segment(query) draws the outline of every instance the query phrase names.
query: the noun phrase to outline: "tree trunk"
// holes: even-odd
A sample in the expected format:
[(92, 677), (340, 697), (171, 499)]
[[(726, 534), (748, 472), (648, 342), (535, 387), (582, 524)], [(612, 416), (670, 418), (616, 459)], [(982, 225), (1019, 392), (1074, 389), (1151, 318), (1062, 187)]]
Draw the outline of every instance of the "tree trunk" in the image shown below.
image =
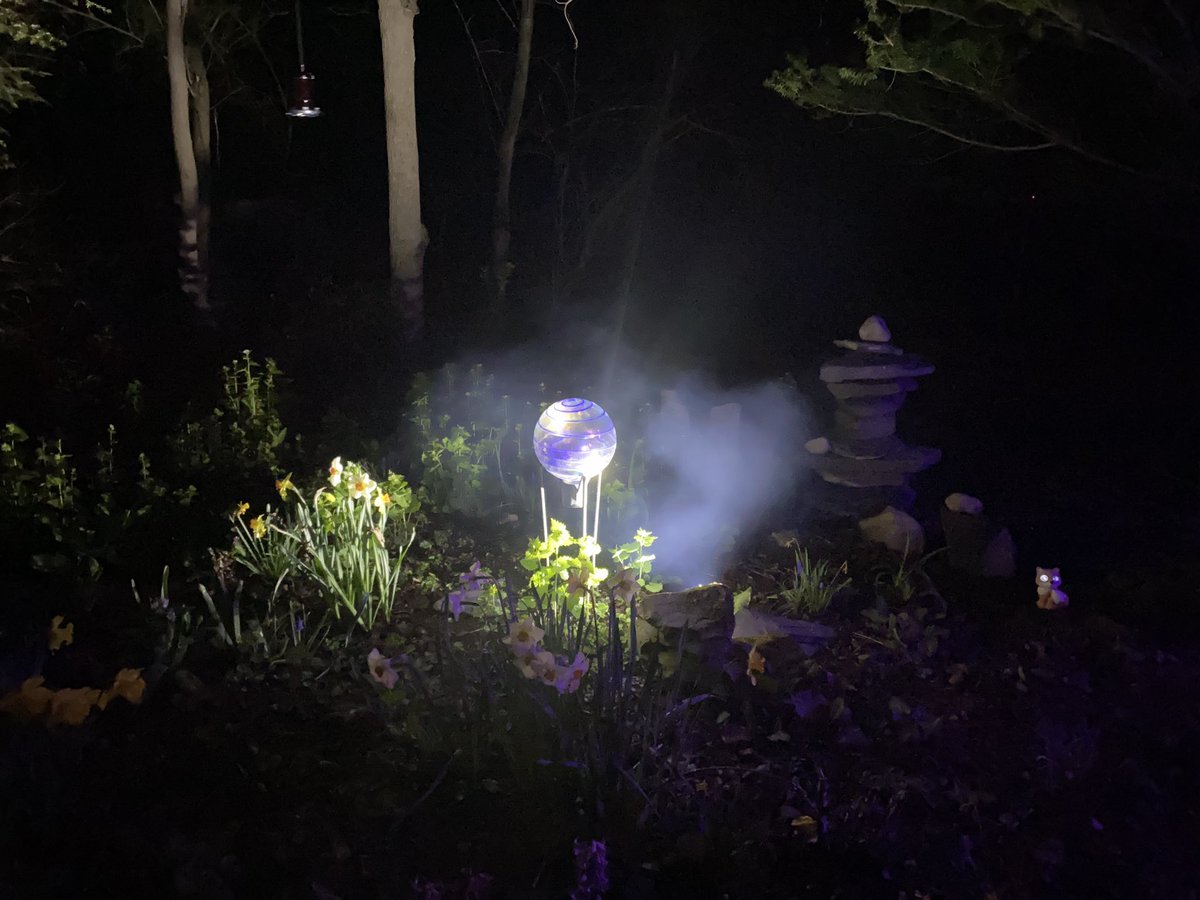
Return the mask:
[(428, 236), (421, 220), (418, 148), (415, 115), (415, 50), (413, 34), (414, 19), (418, 12), (416, 0), (378, 0), (382, 47), (386, 119), (386, 143), (389, 179), (388, 186), (390, 254), (393, 299), (398, 303), (409, 336), (416, 335), (423, 323), (423, 259)]
[(197, 266), (204, 279), (205, 286), (209, 284), (210, 268), (210, 239), (212, 166), (212, 115), (210, 87), (202, 51), (198, 46), (190, 45), (186, 48), (191, 105), (191, 129), (194, 155), (196, 163), (198, 187), (196, 215), (196, 246)]
[(513, 161), (526, 96), (534, 23), (535, 0), (521, 0), (516, 63), (507, 115), (498, 150), (498, 175), (493, 228), (493, 276), (495, 280), (497, 305), (503, 302), (511, 270), (509, 255), (511, 240), (510, 196)]
[(209, 310), (206, 276), (199, 264), (199, 179), (191, 128), (187, 60), (184, 35), (184, 24), (188, 0), (166, 0), (166, 40), (172, 132), (180, 182), (180, 202), (182, 221), (180, 229), (181, 283), (184, 293), (190, 296), (196, 309)]

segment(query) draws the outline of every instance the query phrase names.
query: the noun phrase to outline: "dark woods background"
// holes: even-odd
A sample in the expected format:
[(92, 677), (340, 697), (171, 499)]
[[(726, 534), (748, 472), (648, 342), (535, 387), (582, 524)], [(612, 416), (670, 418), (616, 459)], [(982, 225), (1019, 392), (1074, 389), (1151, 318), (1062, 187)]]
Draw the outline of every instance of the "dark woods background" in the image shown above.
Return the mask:
[[(538, 6), (529, 92), (513, 177), (514, 275), (505, 309), (492, 310), (487, 276), (497, 137), (513, 65), (512, 12), (499, 2), (424, 0), (415, 25), (423, 216), (431, 238), (426, 260), (427, 334), (418, 346), (401, 346), (386, 313), (387, 210), (378, 24), (372, 4), (303, 2), (305, 51), (325, 116), (295, 124), (281, 114), (296, 58), (293, 10), (284, 3), (253, 44), (240, 45), (213, 74), (218, 140), (212, 262), (218, 328), (193, 323), (177, 293), (175, 179), (161, 46), (136, 48), (106, 30), (76, 35), (41, 86), (49, 103), (9, 117), (20, 225), (4, 233), (4, 414), (40, 431), (106, 417), (107, 396), (99, 386), (141, 377), (149, 394), (181, 403), (244, 345), (276, 358), (292, 380), (295, 426), (305, 431), (334, 409), (384, 436), (396, 425), (406, 372), (613, 320), (628, 289), (623, 339), (654, 367), (706, 370), (726, 384), (792, 372), (827, 415), (814, 372), (833, 338), (850, 337), (867, 314), (882, 312), (900, 346), (928, 355), (939, 367), (900, 417), (908, 439), (944, 447), (945, 461), (926, 477), (926, 502), (966, 489), (1011, 522), (1030, 563), (1101, 569), (1125, 557), (1154, 565), (1159, 549), (1193, 547), (1199, 455), (1196, 449), (1197, 218), (1195, 196), (1175, 187), (1082, 163), (1061, 153), (1011, 154), (969, 150), (914, 131), (867, 121), (815, 120), (761, 86), (791, 51), (835, 61), (855, 51), (847, 34), (853, 3), (575, 1), (568, 8), (579, 48), (557, 4)], [(1139, 118), (1138, 86), (1098, 74), (1059, 81), (1093, 128), (1158, 141)], [(649, 180), (644, 155), (657, 134), (662, 142)]]

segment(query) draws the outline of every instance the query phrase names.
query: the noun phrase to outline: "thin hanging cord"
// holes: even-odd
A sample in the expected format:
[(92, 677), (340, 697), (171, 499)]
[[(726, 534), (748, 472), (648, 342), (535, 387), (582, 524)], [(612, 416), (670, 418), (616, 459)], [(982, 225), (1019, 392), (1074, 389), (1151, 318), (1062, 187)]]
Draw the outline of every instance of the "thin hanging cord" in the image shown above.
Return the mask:
[(302, 25), (300, 0), (296, 0), (295, 9), (297, 44), (299, 67), (302, 74), (305, 70), (305, 62)]

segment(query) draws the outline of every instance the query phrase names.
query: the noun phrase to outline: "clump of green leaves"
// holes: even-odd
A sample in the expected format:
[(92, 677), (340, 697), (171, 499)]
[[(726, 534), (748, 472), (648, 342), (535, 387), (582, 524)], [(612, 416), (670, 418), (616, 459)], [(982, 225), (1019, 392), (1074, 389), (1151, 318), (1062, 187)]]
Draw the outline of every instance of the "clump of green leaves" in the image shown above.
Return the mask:
[(93, 463), (81, 470), (72, 454), (65, 451), (62, 439), (36, 441), (15, 423), (7, 423), (0, 438), (0, 522), (13, 544), (27, 550), (33, 569), (85, 580), (96, 580), (107, 562), (122, 561), (131, 547), (135, 526), (149, 519), (164, 502), (183, 508), (191, 505), (197, 491), (192, 485), (172, 490), (153, 476), (146, 453), (138, 453), (134, 472), (118, 461), (116, 426), (109, 424), (105, 441), (96, 448)]
[(350, 624), (369, 629), (391, 617), (405, 557), (415, 537), (414, 517), (420, 505), (403, 476), (390, 472), (381, 484), (374, 481), (364, 466), (336, 458), (331, 465), (329, 479), (309, 496), (299, 490), (288, 476), (275, 482), (284, 506), (247, 518), (248, 504), (239, 504), (231, 517), (235, 535), (230, 557), (245, 569), (275, 584), (274, 596), (285, 579), (306, 580), (317, 588), (335, 622), (348, 617)]
[(811, 560), (807, 549), (794, 548), (795, 564), (791, 574), (791, 586), (780, 591), (779, 597), (788, 612), (793, 615), (811, 615), (821, 613), (827, 608), (834, 597), (851, 583), (846, 562), (836, 567), (828, 560)]
[(246, 351), (222, 369), (221, 400), (207, 415), (184, 423), (172, 441), (179, 466), (188, 471), (208, 470), (215, 467), (227, 471), (277, 471), (283, 466), (279, 455), (289, 434), (280, 417), (277, 384), (281, 372), (272, 358), (261, 363), (255, 360), (250, 350)]
[(911, 560), (907, 547), (897, 566), (893, 568), (883, 567), (876, 571), (874, 582), (876, 592), (892, 603), (906, 604), (916, 596), (931, 595), (941, 599), (924, 568), (925, 563), (939, 553), (944, 552), (947, 548), (941, 548), (915, 560)]

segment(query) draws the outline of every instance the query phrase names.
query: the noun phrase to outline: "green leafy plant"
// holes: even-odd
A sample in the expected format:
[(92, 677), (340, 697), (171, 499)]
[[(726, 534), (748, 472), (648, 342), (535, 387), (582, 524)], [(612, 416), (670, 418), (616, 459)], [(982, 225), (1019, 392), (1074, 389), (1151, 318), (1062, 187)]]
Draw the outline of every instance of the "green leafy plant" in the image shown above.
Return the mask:
[(331, 465), (328, 483), (317, 489), (309, 500), (287, 476), (275, 484), (285, 504), (278, 512), (269, 507), (261, 514), (248, 518), (248, 504), (240, 504), (231, 517), (235, 534), (231, 558), (252, 573), (276, 582), (275, 594), (284, 578), (306, 579), (318, 587), (335, 621), (347, 616), (352, 624), (371, 629), (379, 619), (387, 620), (391, 616), (405, 557), (416, 535), (412, 520), (420, 505), (403, 477), (391, 472), (381, 484), (374, 481), (364, 466), (336, 458)]
[(925, 563), (938, 554), (944, 552), (947, 548), (940, 548), (911, 562), (907, 546), (896, 568), (882, 567), (876, 571), (874, 582), (875, 589), (889, 601), (902, 604), (910, 602), (916, 596), (931, 595), (941, 599), (932, 581), (924, 570)]
[(260, 363), (246, 349), (240, 356), (222, 368), (221, 399), (208, 415), (184, 423), (172, 440), (177, 466), (185, 471), (209, 470), (214, 467), (232, 471), (278, 471), (282, 466), (280, 455), (289, 434), (278, 412), (277, 381), (281, 372), (271, 357)]
[(197, 489), (192, 485), (171, 489), (152, 474), (149, 458), (144, 452), (118, 460), (116, 427), (109, 424), (105, 441), (96, 448), (92, 465), (77, 466), (75, 456), (67, 452), (61, 439), (36, 441), (15, 423), (7, 423), (0, 439), (0, 524), (9, 535), (9, 545), (26, 549), (32, 568), (82, 580), (97, 580), (106, 564), (125, 561), (136, 549), (138, 523), (144, 523), (165, 507), (188, 508), (194, 501)]
[[(545, 406), (562, 395), (543, 383), (531, 394), (519, 397), (499, 392), (495, 377), (478, 364), (464, 372), (450, 364), (435, 373), (422, 373), (415, 378), (407, 399), (409, 431), (407, 442), (414, 464), (420, 466), (420, 476), (416, 481), (418, 495), (427, 510), (480, 516), (508, 512), (536, 518), (543, 474), (531, 447), (532, 427)], [(647, 507), (639, 493), (646, 477), (642, 440), (632, 436), (623, 441), (603, 483), (607, 521), (640, 525), (646, 519)]]
[(793, 615), (813, 615), (824, 611), (836, 595), (851, 584), (846, 562), (836, 567), (828, 560), (811, 560), (807, 549), (794, 548), (795, 564), (791, 574), (792, 586), (779, 592), (779, 597), (788, 612)]
[(944, 617), (945, 612), (918, 605), (897, 612), (890, 609), (881, 598), (874, 607), (863, 610), (861, 614), (867, 625), (861, 636), (910, 658), (918, 660), (932, 658), (939, 650), (940, 640), (948, 634), (948, 630), (932, 623)]

